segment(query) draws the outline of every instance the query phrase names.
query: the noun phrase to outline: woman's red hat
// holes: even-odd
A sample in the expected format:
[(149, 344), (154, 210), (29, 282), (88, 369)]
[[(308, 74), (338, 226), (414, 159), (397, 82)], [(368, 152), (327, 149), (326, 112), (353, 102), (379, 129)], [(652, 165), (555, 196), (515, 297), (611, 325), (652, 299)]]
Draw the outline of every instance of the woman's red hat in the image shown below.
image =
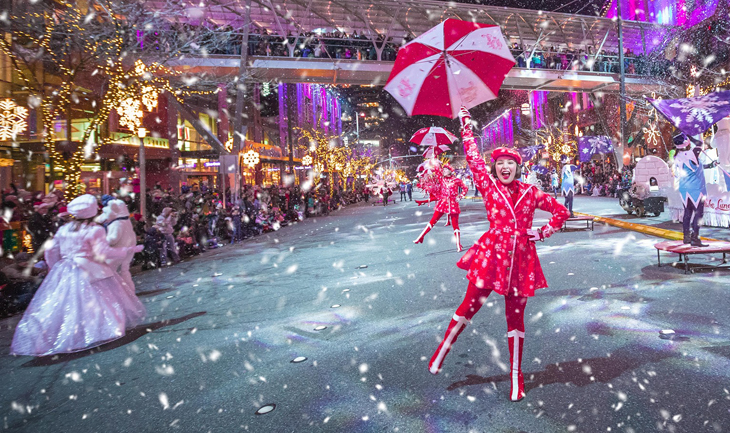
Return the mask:
[(492, 152), (491, 157), (491, 161), (494, 162), (500, 157), (506, 157), (514, 159), (518, 164), (522, 164), (522, 157), (515, 149), (503, 147), (499, 147)]

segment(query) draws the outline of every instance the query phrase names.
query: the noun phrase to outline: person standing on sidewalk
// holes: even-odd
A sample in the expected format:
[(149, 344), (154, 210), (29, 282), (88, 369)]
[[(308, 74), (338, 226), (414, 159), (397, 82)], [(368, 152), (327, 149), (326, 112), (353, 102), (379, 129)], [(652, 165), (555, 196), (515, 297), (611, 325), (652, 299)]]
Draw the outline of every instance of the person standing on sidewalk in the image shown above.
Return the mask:
[(168, 251), (174, 263), (181, 262), (177, 250), (177, 246), (173, 235), (174, 227), (177, 223), (177, 214), (171, 207), (166, 207), (158, 217), (155, 224), (160, 232), (165, 237), (161, 253), (162, 266), (169, 262)]
[[(536, 253), (535, 242), (543, 240), (559, 230), (569, 215), (568, 210), (548, 194), (533, 186), (517, 181), (521, 156), (513, 149), (501, 147), (492, 152), (492, 164), (491, 171), (480, 155), (471, 130), (471, 119), (468, 110), (464, 107), (459, 114), (462, 125), (462, 138), (467, 162), (474, 176), (474, 180), (483, 196), (489, 222), (489, 228), (458, 262), (456, 266), (467, 271), (468, 286), (465, 297), (449, 324), (442, 342), (434, 353), (429, 363), (429, 371), (433, 374), (439, 374), (445, 357), (460, 334), (486, 301), (491, 292), (504, 296), (510, 357), (510, 401), (518, 401), (525, 397), (524, 382), (521, 365), (525, 335), (524, 313), (528, 297), (534, 296), (535, 290), (548, 287)], [(532, 229), (532, 221), (537, 208), (553, 214), (547, 224), (537, 229)]]
[(564, 197), (564, 206), (569, 210), (571, 219), (574, 217), (573, 210), (573, 201), (575, 193), (575, 189), (574, 185), (575, 181), (573, 173), (578, 168), (574, 165), (570, 164), (567, 158), (563, 158), (562, 177), (562, 183), (561, 190)]
[(389, 198), (392, 193), (391, 189), (389, 188), (387, 184), (384, 184), (380, 191), (383, 198), (383, 206), (387, 206)]

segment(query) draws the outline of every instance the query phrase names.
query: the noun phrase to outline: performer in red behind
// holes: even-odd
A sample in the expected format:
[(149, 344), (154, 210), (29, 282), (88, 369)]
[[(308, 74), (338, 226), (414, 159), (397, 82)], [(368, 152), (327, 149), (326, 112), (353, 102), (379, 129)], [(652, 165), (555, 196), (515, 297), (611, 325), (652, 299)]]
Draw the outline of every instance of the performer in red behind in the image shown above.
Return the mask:
[[(425, 236), (433, 227), (441, 217), (445, 214), (449, 215), (454, 229), (454, 233), (457, 245), (457, 251), (463, 251), (460, 241), (460, 232), (458, 220), (460, 211), (458, 201), (465, 196), (466, 191), (466, 187), (462, 180), (454, 176), (454, 170), (447, 162), (440, 167), (435, 167), (432, 176), (436, 187), (428, 191), (430, 196), (430, 201), (438, 201), (432, 218), (418, 238), (414, 242), (415, 244), (422, 243)], [(417, 201), (419, 206), (429, 201)]]
[[(446, 355), (466, 325), (479, 310), (493, 291), (505, 298), (511, 373), (510, 378), (511, 386), (510, 399), (517, 402), (525, 396), (524, 383), (521, 367), (523, 344), (525, 335), (524, 312), (527, 300), (536, 290), (547, 286), (536, 252), (535, 241), (543, 240), (558, 230), (569, 216), (568, 210), (548, 194), (533, 186), (516, 180), (519, 176), (520, 154), (513, 149), (499, 148), (493, 151), (491, 172), (480, 155), (471, 130), (469, 111), (463, 108), (459, 115), (462, 123), (462, 135), (467, 162), (474, 176), (475, 185), (483, 196), (490, 227), (459, 261), (456, 266), (467, 271), (468, 286), (465, 299), (457, 309), (446, 331), (444, 338), (429, 363), (429, 371), (435, 375), (440, 371)], [(531, 228), (534, 214), (537, 208), (551, 213), (552, 217), (546, 225), (536, 230)]]

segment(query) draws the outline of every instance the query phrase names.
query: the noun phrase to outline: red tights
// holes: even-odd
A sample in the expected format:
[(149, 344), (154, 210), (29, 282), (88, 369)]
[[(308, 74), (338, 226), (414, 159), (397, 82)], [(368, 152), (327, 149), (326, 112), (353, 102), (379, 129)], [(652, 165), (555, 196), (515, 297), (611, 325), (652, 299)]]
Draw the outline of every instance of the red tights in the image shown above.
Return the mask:
[[(463, 317), (470, 321), (486, 301), (492, 290), (490, 289), (480, 289), (474, 284), (470, 282), (464, 299), (460, 306), (456, 309), (456, 315)], [(505, 297), (505, 309), (508, 331), (516, 330), (524, 332), (524, 310), (527, 302), (527, 298), (513, 295), (509, 293)]]
[[(434, 213), (429, 223), (432, 227), (435, 226), (438, 221), (444, 214), (444, 213), (438, 211), (434, 211)], [(458, 225), (459, 214), (457, 213), (452, 213), (454, 214), (449, 214), (450, 219), (451, 217), (451, 222), (454, 230), (459, 230), (459, 223)]]

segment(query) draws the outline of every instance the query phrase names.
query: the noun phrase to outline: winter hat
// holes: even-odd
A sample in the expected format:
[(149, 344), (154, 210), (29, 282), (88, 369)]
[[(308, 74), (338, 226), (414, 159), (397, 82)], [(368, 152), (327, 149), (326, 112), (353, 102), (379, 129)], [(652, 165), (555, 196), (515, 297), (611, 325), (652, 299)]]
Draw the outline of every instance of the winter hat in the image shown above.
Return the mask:
[(105, 208), (110, 201), (114, 200), (114, 197), (110, 195), (106, 194), (103, 194), (101, 198), (101, 203)]
[(98, 212), (98, 205), (96, 197), (90, 194), (85, 194), (76, 198), (69, 203), (67, 207), (68, 212), (78, 219), (87, 219), (96, 216)]
[(518, 165), (522, 163), (522, 158), (519, 153), (515, 150), (510, 148), (503, 147), (499, 147), (493, 151), (491, 157), (491, 161), (494, 162), (500, 157), (506, 157), (514, 159)]
[(688, 138), (685, 134), (681, 132), (673, 136), (673, 141), (674, 145), (678, 148), (684, 149), (690, 145), (690, 141)]

